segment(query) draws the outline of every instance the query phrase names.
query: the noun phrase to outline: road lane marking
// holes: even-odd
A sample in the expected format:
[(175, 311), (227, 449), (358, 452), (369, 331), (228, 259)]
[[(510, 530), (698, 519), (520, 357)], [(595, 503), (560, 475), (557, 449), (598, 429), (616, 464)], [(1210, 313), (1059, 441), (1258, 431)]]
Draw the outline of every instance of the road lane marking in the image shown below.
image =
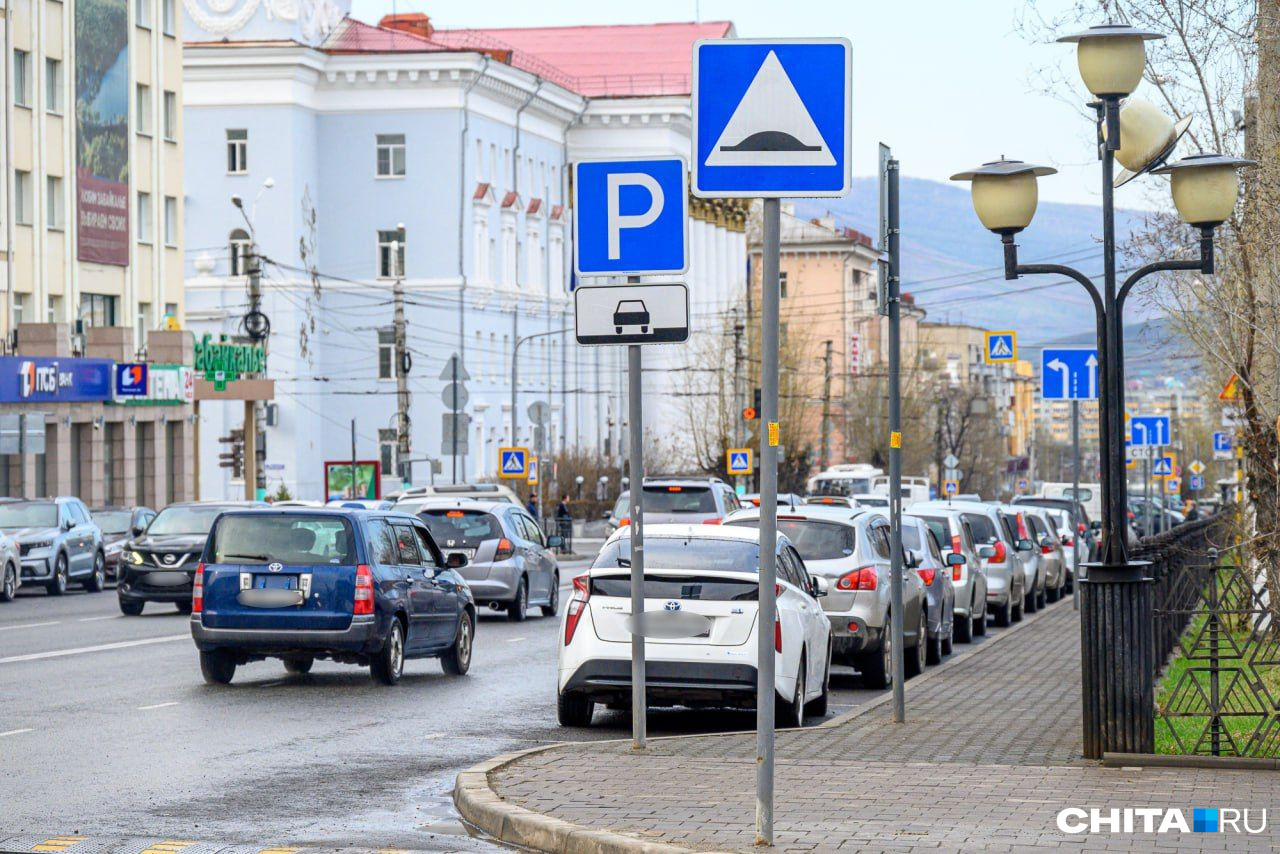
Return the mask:
[(50, 621), (46, 622), (41, 622), (21, 624), (9, 626), (0, 626), (0, 631), (16, 630), (21, 629), (59, 625), (62, 621)]
[(140, 854), (173, 854), (196, 844), (194, 841), (172, 840), (168, 840), (156, 843), (143, 850)]
[(76, 621), (80, 622), (88, 622), (108, 620), (124, 619), (123, 615), (106, 615), (104, 616), (100, 616), (80, 618)]
[(518, 638), (509, 639), (505, 642), (512, 643), (519, 642), (527, 640), (527, 637), (516, 637)]
[(85, 837), (67, 836), (49, 839), (38, 845), (33, 846), (31, 850), (35, 852), (61, 852), (70, 847), (82, 841)]
[(190, 633), (137, 640), (117, 642), (87, 647), (83, 647), (5, 657), (0, 659), (0, 664), (15, 663), (50, 659), (103, 651), (108, 651), (147, 645), (191, 639)]
[(296, 854), (301, 850), (297, 848), (276, 847), (274, 848), (270, 848), (262, 849), (258, 854)]
[(136, 707), (140, 710), (151, 710), (173, 706), (180, 704), (176, 701), (171, 701), (157, 704)]
[(35, 731), (30, 728), (23, 728), (2, 732), (0, 732), (0, 737), (4, 737), (31, 732)]
[(431, 740), (444, 737), (450, 734), (446, 732), (432, 732), (434, 733), (429, 733), (422, 736), (422, 740)]

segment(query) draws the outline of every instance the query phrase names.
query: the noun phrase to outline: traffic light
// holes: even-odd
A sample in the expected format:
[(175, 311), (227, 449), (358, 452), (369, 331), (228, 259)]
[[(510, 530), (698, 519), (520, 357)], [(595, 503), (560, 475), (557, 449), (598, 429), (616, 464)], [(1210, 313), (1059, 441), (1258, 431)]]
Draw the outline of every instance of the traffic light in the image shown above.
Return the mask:
[(218, 438), (219, 443), (231, 445), (227, 452), (219, 454), (219, 467), (232, 469), (232, 479), (240, 479), (244, 478), (245, 452), (244, 429), (233, 429), (228, 436)]
[(761, 400), (761, 389), (755, 388), (753, 394), (753, 401), (752, 405), (747, 407), (742, 410), (742, 416), (745, 421), (752, 421), (760, 418)]

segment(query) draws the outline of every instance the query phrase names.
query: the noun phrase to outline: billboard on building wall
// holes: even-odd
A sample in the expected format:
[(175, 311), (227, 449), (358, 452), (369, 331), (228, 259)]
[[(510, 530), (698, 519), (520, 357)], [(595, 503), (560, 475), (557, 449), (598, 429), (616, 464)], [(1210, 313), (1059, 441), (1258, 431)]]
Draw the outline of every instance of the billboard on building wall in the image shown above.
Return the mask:
[(75, 0), (75, 16), (76, 222), (79, 260), (122, 266), (129, 264), (129, 94), (128, 21), (126, 0)]
[[(324, 465), (326, 496), (328, 500), (348, 498), (352, 498), (352, 481), (353, 467), (351, 461), (326, 461)], [(377, 499), (381, 497), (381, 474), (379, 461), (357, 461), (354, 468), (356, 483), (354, 497), (358, 499)]]

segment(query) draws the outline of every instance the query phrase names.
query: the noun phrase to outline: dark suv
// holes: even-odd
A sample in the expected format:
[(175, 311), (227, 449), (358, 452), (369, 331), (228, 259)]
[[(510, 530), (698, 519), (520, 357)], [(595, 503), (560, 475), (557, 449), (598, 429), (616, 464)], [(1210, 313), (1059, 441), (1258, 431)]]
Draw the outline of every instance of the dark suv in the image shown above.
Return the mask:
[(71, 581), (80, 582), (87, 591), (96, 592), (105, 587), (105, 557), (101, 531), (85, 506), (78, 498), (62, 496), (54, 498), (0, 503), (0, 530), (12, 537), (19, 546), (23, 582), (43, 583), (50, 595), (63, 595)]
[(211, 527), (220, 514), (229, 510), (266, 507), (266, 503), (246, 502), (194, 502), (169, 505), (153, 518), (144, 531), (124, 544), (119, 555), (117, 569), (117, 591), (120, 609), (127, 616), (140, 616), (147, 602), (173, 603), (182, 614), (191, 612), (193, 579)]

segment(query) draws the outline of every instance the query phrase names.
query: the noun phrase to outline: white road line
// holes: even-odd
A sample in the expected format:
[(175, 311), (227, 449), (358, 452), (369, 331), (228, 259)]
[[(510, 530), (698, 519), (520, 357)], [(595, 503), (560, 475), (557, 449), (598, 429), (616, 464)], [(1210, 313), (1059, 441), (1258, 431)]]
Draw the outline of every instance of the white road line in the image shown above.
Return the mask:
[(59, 625), (62, 621), (50, 621), (46, 622), (40, 622), (14, 625), (10, 626), (0, 626), (0, 631), (16, 630), (21, 629)]
[(429, 733), (422, 736), (423, 740), (430, 740), (445, 737), (450, 734), (446, 732), (435, 732), (433, 733)]
[(525, 637), (516, 637), (518, 638), (509, 639), (505, 642), (510, 643), (520, 642), (528, 639)]
[(170, 701), (156, 704), (137, 707), (138, 710), (151, 710), (168, 707), (175, 706), (179, 704), (177, 701)]
[(4, 732), (0, 732), (0, 737), (5, 737), (20, 734), (32, 732), (35, 730), (29, 728), (25, 728), (21, 729), (17, 729)]
[(0, 664), (24, 662), (64, 657), (96, 652), (114, 650), (161, 643), (185, 640), (190, 640), (190, 634), (185, 633), (180, 635), (172, 635), (138, 640), (118, 642), (98, 645), (5, 657), (0, 659)]
[(115, 614), (117, 615), (110, 615), (80, 618), (76, 621), (81, 622), (90, 622), (108, 620), (124, 619), (123, 615)]

